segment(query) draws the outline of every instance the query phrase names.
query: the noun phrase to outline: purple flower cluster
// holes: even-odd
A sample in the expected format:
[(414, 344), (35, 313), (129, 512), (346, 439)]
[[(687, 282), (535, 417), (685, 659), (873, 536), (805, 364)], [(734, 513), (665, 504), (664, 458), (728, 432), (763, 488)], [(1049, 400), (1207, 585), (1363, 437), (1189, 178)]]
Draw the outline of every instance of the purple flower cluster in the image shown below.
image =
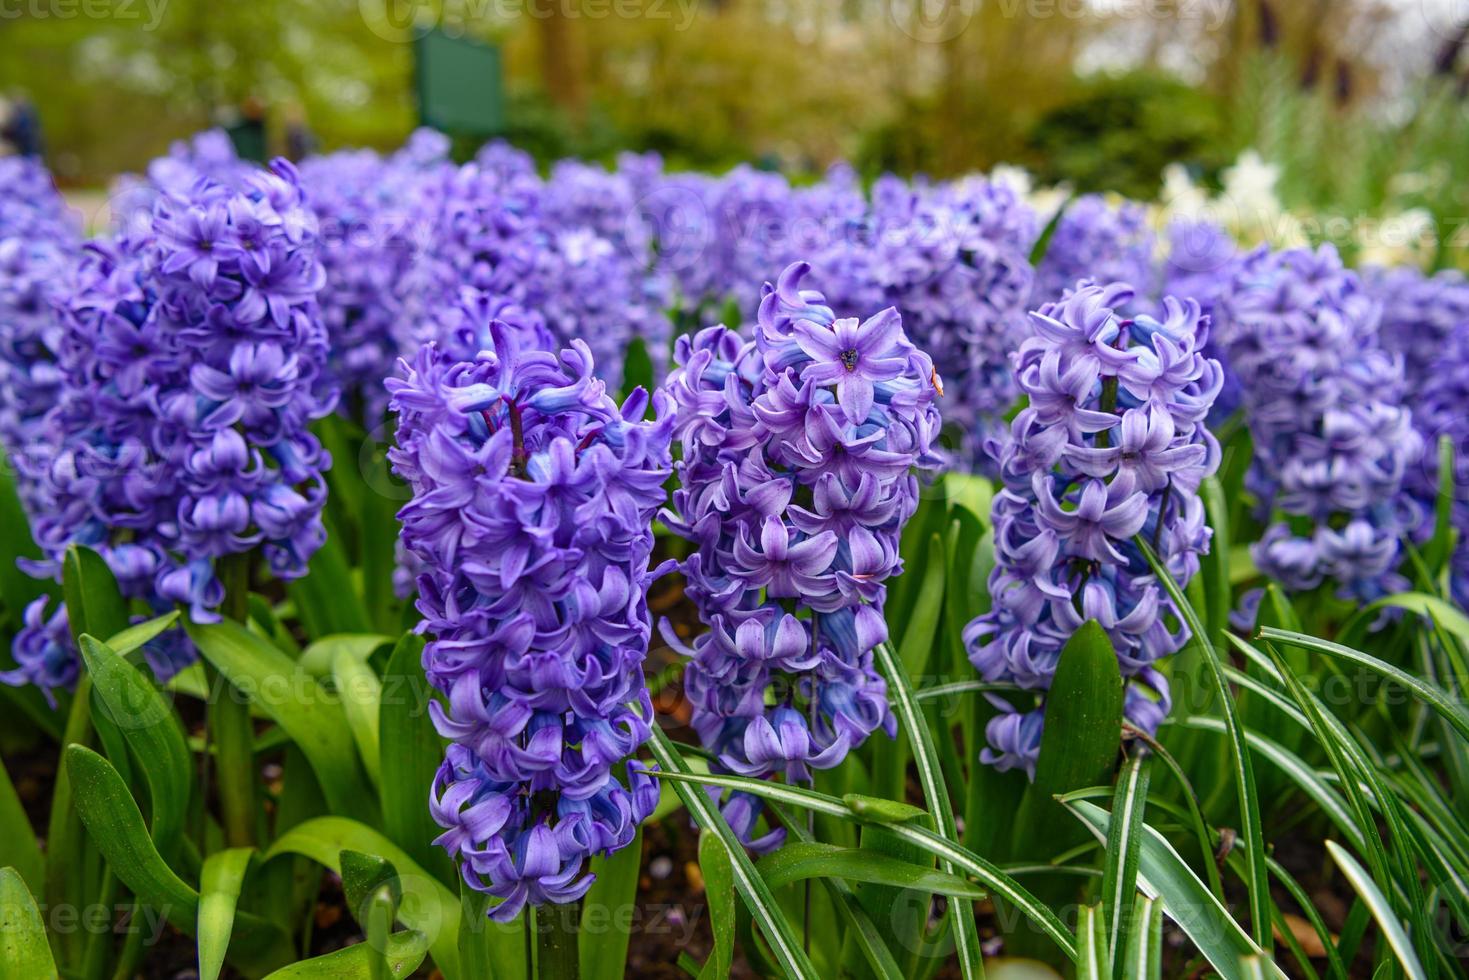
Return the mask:
[(817, 257), (828, 299), (835, 310), (844, 314), (891, 304), (901, 310), (909, 337), (932, 358), (945, 383), (944, 418), (957, 431), (960, 455), (971, 463), (983, 463), (981, 445), (998, 430), (1019, 393), (1009, 369), (1009, 358), (1025, 337), (1025, 306), (1031, 290), (1032, 270), (1027, 257), (1037, 235), (1035, 213), (1007, 186), (978, 177), (938, 188), (924, 188), (887, 176), (875, 184), (870, 212), (860, 217), (862, 223)]
[(578, 341), (558, 356), (540, 348), (543, 336), (498, 319), (488, 325), (490, 343), (471, 361), (450, 361), (431, 343), (388, 386), (400, 426), (391, 464), (413, 489), (413, 499), (400, 511), (403, 544), (421, 563), (418, 606), (430, 636), (423, 662), (429, 680), (447, 696), (448, 709), (431, 706), (440, 732), (452, 741), (434, 784), (430, 809), (445, 832), (439, 839), (472, 887), (503, 899), (489, 914), (496, 920), (511, 920), (526, 903), (573, 902), (591, 885), (585, 859), (626, 846), (659, 799), (654, 779), (628, 758), (647, 739), (653, 710), (640, 672), (652, 629), (646, 603), (654, 514), (665, 498), (673, 425), (667, 396), (654, 398), (657, 421), (643, 421), (650, 401), (640, 388), (619, 408), (596, 378), (588, 346)]
[(1149, 228), (1145, 207), (1132, 201), (1111, 205), (1103, 195), (1092, 194), (1072, 201), (1056, 225), (1037, 270), (1031, 300), (1032, 306), (1049, 301), (1075, 287), (1080, 279), (1091, 279), (1097, 282), (1121, 282), (1133, 284), (1147, 296), (1153, 289), (1155, 236)]
[(834, 166), (823, 180), (809, 187), (793, 188), (784, 176), (742, 165), (717, 178), (691, 173), (657, 175), (646, 157), (624, 160), (623, 167), (641, 184), (653, 183), (639, 200), (639, 215), (652, 226), (661, 264), (676, 283), (680, 310), (694, 316), (707, 307), (731, 304), (738, 310), (754, 310), (761, 298), (756, 284), (770, 281), (799, 257), (817, 255), (852, 238), (865, 225), (867, 206), (855, 173), (845, 166)]
[(332, 350), (326, 372), (343, 393), (343, 407), (368, 426), (380, 420), (387, 404), (383, 385), (398, 357), (398, 324), (402, 315), (402, 281), (429, 236), (416, 211), (418, 185), (444, 166), (427, 133), (419, 133), (400, 152), (386, 159), (367, 149), (310, 158), (301, 164), (301, 178), (320, 226), (320, 256), (327, 278), (319, 301)]
[(555, 345), (581, 340), (588, 344), (608, 386), (619, 387), (624, 353), (634, 336), (643, 336), (656, 360), (665, 359), (669, 327), (663, 310), (668, 301), (662, 279), (652, 269), (651, 245), (632, 216), (630, 184), (621, 176), (578, 166), (560, 168), (549, 182), (541, 181), (527, 155), (497, 142), (484, 148), (472, 164), (440, 171), (421, 191), (420, 218), (433, 234), (403, 284), (404, 302), (400, 348), (410, 353), (427, 340), (437, 341), (448, 355), (468, 361), (490, 343), (482, 328), (493, 318), (506, 319), (533, 330), (543, 328)]
[(1420, 465), (1407, 467), (1405, 486), (1420, 503), (1421, 518), (1415, 535), (1421, 540), (1431, 537), (1440, 482), (1438, 443), (1446, 436), (1454, 448), (1454, 494), (1451, 504), (1451, 523), (1461, 537), (1451, 563), (1453, 593), (1461, 605), (1469, 605), (1469, 505), (1469, 411), (1469, 280), (1453, 270), (1426, 277), (1415, 269), (1401, 268), (1392, 270), (1368, 269), (1363, 274), (1368, 289), (1383, 305), (1379, 334), (1382, 346), (1401, 355), (1404, 363), (1406, 398), (1412, 412), (1413, 425), (1424, 441)]
[[(693, 706), (692, 725), (723, 769), (745, 775), (807, 779), (811, 768), (830, 768), (878, 728), (895, 733), (884, 682), (873, 667), (873, 649), (888, 637), (882, 612), (886, 579), (900, 571), (899, 535), (918, 503), (917, 471), (938, 465), (932, 448), (939, 426), (933, 365), (905, 336), (898, 312), (889, 308), (864, 321), (837, 318), (819, 293), (799, 288), (808, 267), (800, 262), (765, 289), (752, 341), (721, 325), (679, 339), (667, 388), (679, 407), (677, 431), (683, 450), (673, 511), (663, 514), (666, 524), (696, 546), (684, 565), (688, 591), (709, 630), (696, 639), (683, 680)], [(738, 794), (726, 805), (726, 816), (747, 841), (758, 813), (753, 801)]]
[[(47, 171), (38, 161), (23, 157), (0, 158), (0, 446), (17, 458), (48, 452), (41, 432), (44, 415), (57, 402), (62, 376), (57, 364), (61, 330), (60, 305), (65, 302), (80, 247), (79, 233)], [(18, 490), (27, 507), (34, 510), (36, 489), (25, 475), (38, 465), (39, 460), (17, 466), (21, 476)]]
[[(201, 179), (183, 196), (160, 190), (147, 235), (90, 243), (79, 266), (59, 345), (63, 382), (59, 402), (44, 422), (44, 436), (55, 452), (33, 475), (41, 490), (33, 528), (52, 570), (67, 546), (76, 542), (101, 551), (126, 595), (163, 607), (185, 603), (197, 620), (213, 619), (224, 590), (215, 570), (218, 558), (259, 549), (277, 577), (300, 576), (324, 536), (321, 514), (325, 493), (322, 471), (330, 461), (306, 426), (332, 409), (335, 394), (321, 379), (328, 347), (315, 297), (324, 277), (316, 256), (315, 224), (289, 162), (243, 177), (241, 192)], [(57, 686), (75, 677), (74, 661), (63, 671), (52, 663), (60, 631), (36, 609), (14, 647), (21, 667), (12, 678)], [(166, 677), (181, 664), (155, 661), (155, 671)]]
[(1112, 640), (1126, 684), (1125, 714), (1131, 724), (1152, 733), (1170, 709), (1168, 685), (1155, 664), (1180, 649), (1189, 636), (1185, 627), (1168, 625), (1177, 617), (1133, 537), (1142, 534), (1181, 585), (1194, 575), (1211, 536), (1197, 491), (1202, 480), (1217, 468), (1220, 449), (1203, 423), (1222, 382), (1218, 363), (1202, 355), (1209, 325), (1195, 301), (1165, 298), (1161, 318), (1118, 315), (1134, 298), (1129, 286), (1085, 283), (1033, 314), (1033, 333), (1016, 355), (1013, 369), (1029, 403), (1013, 421), (1009, 434), (992, 446), (1004, 485), (992, 504), (996, 565), (988, 579), (993, 609), (970, 623), (964, 634), (970, 658), (984, 679), (1040, 692), (1038, 707), (1024, 712), (996, 699), (1002, 712), (990, 721), (982, 760), (1002, 770), (1022, 767), (1033, 779), (1044, 721), (1044, 698), (1067, 640), (1088, 620), (1095, 620)]
[[(1243, 251), (1224, 228), (1210, 219), (1177, 219), (1168, 228), (1168, 252), (1163, 266), (1162, 295), (1196, 300), (1204, 315), (1212, 317), (1217, 303), (1230, 288), (1244, 256)], [(1215, 330), (1204, 350), (1205, 355), (1221, 360), (1225, 381), (1209, 417), (1209, 424), (1216, 428), (1236, 412), (1241, 404), (1242, 393), (1239, 379), (1229, 367)]]
[(1356, 274), (1344, 268), (1334, 248), (1324, 246), (1317, 250), (1255, 251), (1244, 260), (1230, 288), (1217, 305), (1218, 338), (1241, 385), (1245, 418), (1252, 434), (1255, 457), (1246, 481), (1265, 514), (1282, 514), (1251, 549), (1257, 568), (1292, 590), (1309, 590), (1330, 579), (1343, 597), (1366, 602), (1407, 585), (1397, 573), (1400, 537), (1417, 525), (1416, 509), (1403, 488), (1405, 476), (1419, 461), (1422, 444), (1405, 401), (1401, 358), (1379, 345), (1380, 306)]

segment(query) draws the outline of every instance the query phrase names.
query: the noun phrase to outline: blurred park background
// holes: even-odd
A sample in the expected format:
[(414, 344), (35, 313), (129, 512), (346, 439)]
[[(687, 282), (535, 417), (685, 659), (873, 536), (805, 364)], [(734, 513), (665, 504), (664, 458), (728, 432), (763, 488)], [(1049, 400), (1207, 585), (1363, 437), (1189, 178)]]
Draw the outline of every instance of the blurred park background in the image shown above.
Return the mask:
[(139, 169), (181, 135), (251, 115), (262, 116), (271, 152), (287, 151), (288, 132), (328, 150), (353, 145), (392, 148), (419, 122), (413, 41), (428, 32), (492, 44), (502, 60), (503, 135), (544, 161), (567, 155), (606, 160), (623, 149), (659, 151), (671, 166), (719, 170), (743, 160), (780, 167), (796, 178), (846, 159), (867, 177), (886, 170), (943, 177), (1006, 163), (1025, 167), (1037, 181), (1156, 199), (1166, 163), (1181, 162), (1194, 182), (1208, 188), (1248, 149), (1279, 170), (1275, 191), (1286, 205), (1352, 216), (1426, 207), (1447, 237), (1469, 209), (1469, 44), (1468, 0), (247, 0), (0, 0), (0, 94), (34, 105), (45, 135), (47, 161), (65, 187), (103, 187), (117, 173)]

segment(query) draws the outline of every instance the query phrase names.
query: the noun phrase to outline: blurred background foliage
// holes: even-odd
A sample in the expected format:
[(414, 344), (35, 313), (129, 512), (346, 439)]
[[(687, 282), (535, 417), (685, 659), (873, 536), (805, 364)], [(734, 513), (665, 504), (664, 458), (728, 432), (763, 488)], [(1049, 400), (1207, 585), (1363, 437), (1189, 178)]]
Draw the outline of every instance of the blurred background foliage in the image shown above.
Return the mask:
[(885, 170), (946, 176), (1011, 162), (1043, 180), (1154, 198), (1164, 164), (1178, 160), (1205, 186), (1248, 147), (1282, 169), (1278, 191), (1287, 205), (1364, 212), (1424, 203), (1439, 217), (1469, 214), (1469, 128), (1466, 124), (1469, 12), (1460, 0), (311, 0), (15, 0), (0, 15), (0, 92), (28, 97), (41, 112), (53, 168), (67, 185), (101, 186), (115, 173), (139, 168), (176, 138), (261, 105), (278, 145), (287, 123), (304, 120), (327, 150), (347, 145), (396, 146), (415, 124), (411, 35), (427, 25), (503, 47), (508, 126), (504, 135), (545, 160), (567, 155), (607, 159), (620, 149), (658, 150), (675, 166), (718, 170), (749, 159), (799, 175), (845, 158), (869, 176)]

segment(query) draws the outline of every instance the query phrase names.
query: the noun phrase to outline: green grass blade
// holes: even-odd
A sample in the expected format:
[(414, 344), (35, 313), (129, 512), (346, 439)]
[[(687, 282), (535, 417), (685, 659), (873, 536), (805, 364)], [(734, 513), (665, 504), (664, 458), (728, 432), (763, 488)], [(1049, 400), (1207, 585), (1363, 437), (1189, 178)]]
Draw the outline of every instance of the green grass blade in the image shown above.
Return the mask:
[[(270, 974), (265, 980), (372, 980), (371, 952), (366, 943), (358, 943), (338, 951), (298, 962)], [(396, 980), (401, 980), (413, 976), (423, 962), (429, 947), (426, 938), (416, 931), (396, 932), (387, 941), (386, 960), (390, 975)]]
[(1263, 834), (1252, 764), (1235, 702), (1228, 686), (1221, 662), (1221, 655), (1208, 641), (1208, 634), (1198, 615), (1145, 539), (1139, 536), (1135, 540), (1149, 564), (1191, 632), (1196, 647), (1202, 653), (1226, 727), (1244, 841), (1251, 858), (1246, 883), (1249, 895), (1251, 933), (1256, 944), (1268, 954), (1272, 947), (1272, 937), (1268, 875), (1264, 858)]
[(394, 648), (382, 677), (383, 691), (380, 710), (381, 784), (380, 792), (385, 834), (447, 887), (457, 887), (458, 877), (445, 851), (431, 843), (441, 831), (426, 806), (437, 771), (444, 756), (445, 742), (434, 727), (428, 708), (433, 692), (422, 667), (423, 637), (406, 633)]
[(125, 658), (139, 649), (174, 625), (179, 620), (180, 614), (175, 610), (126, 628), (107, 639), (107, 644), (115, 653)]
[[(630, 844), (608, 857), (596, 856), (591, 859), (590, 868), (596, 879), (584, 898), (581, 919), (583, 926), (580, 948), (581, 980), (620, 980), (624, 975), (630, 936), (624, 926), (627, 922), (625, 910), (636, 907), (639, 874), (642, 866), (643, 844), (642, 828), (639, 828)], [(591, 923), (599, 923), (600, 932), (592, 933), (588, 929)], [(706, 874), (706, 892), (709, 886)]]
[[(392, 864), (398, 871), (404, 896), (398, 919), (410, 929), (420, 932), (428, 939), (435, 964), (451, 980), (459, 979), (458, 952), (460, 913), (458, 896), (417, 865), (407, 853), (367, 824), (341, 816), (327, 816), (310, 819), (288, 831), (274, 842), (264, 858), (268, 861), (282, 854), (300, 854), (341, 875), (341, 851), (355, 851), (380, 857)], [(489, 923), (485, 928), (493, 929), (495, 924)]]
[(365, 661), (354, 657), (344, 651), (339, 651), (333, 661), (332, 671), (336, 689), (351, 732), (369, 781), (375, 786), (380, 786), (380, 705), (382, 694), (382, 685), (377, 675)]
[(1107, 947), (1106, 930), (1102, 905), (1084, 905), (1079, 910), (1076, 933), (1078, 950), (1076, 965), (1076, 980), (1109, 980), (1112, 975)]
[(713, 949), (699, 973), (699, 980), (727, 980), (732, 966), (737, 918), (735, 881), (728, 852), (715, 832), (701, 829), (698, 847), (699, 865), (704, 878), (713, 938)]
[[(86, 747), (75, 745), (68, 748), (64, 759), (74, 787), (77, 812), (113, 872), (140, 900), (167, 915), (171, 923), (187, 934), (195, 933), (201, 896), (168, 867), (153, 844), (134, 799), (110, 762)], [(248, 975), (257, 975), (285, 963), (293, 956), (289, 937), (275, 924), (257, 916), (237, 913), (226, 958)]]
[(0, 867), (10, 867), (19, 873), (26, 886), (33, 894), (40, 893), (44, 886), (45, 873), (44, 860), (34, 831), (4, 764), (0, 761)]
[(13, 867), (2, 867), (0, 871), (0, 976), (41, 980), (56, 980), (58, 973), (47, 938), (40, 911), (20, 874)]
[(223, 850), (210, 855), (204, 861), (200, 877), (200, 894), (197, 925), (197, 944), (200, 980), (217, 980), (223, 967), (233, 927), (240, 892), (255, 849), (242, 847)]
[[(915, 699), (906, 666), (907, 658), (900, 662), (884, 642), (873, 652), (879, 669), (888, 681), (888, 694), (899, 722), (909, 741), (920, 784), (940, 835), (957, 844), (959, 839), (952, 804), (929, 726)], [(984, 976), (981, 950), (972, 907), (967, 899), (955, 897), (949, 914), (953, 917), (955, 943), (962, 974), (968, 980)], [(919, 625), (931, 625), (930, 629), (916, 638), (915, 642), (927, 642), (931, 647), (939, 613), (938, 607), (931, 612), (933, 622), (920, 624), (916, 615), (909, 628), (910, 633)], [(916, 610), (928, 613), (926, 604), (921, 597)], [(944, 871), (952, 873), (954, 867), (946, 862), (941, 865)]]
[(13, 867), (2, 867), (0, 871), (0, 975), (28, 980), (56, 980), (58, 973), (47, 938), (40, 911), (20, 874)]
[[(716, 834), (728, 853), (737, 889), (766, 938), (779, 963), (789, 976), (805, 980), (814, 980), (818, 975), (772, 894), (727, 823), (707, 795), (696, 788), (676, 786), (689, 812), (700, 826)], [(694, 781), (719, 777), (697, 777), (688, 771), (681, 757), (655, 722), (648, 744), (661, 769), (659, 776)]]
[(1427, 976), (1401, 923), (1396, 917), (1389, 901), (1361, 864), (1336, 842), (1328, 840), (1326, 844), (1327, 851), (1369, 910), (1381, 929), (1399, 964), (1411, 980), (1427, 980)]
[[(896, 811), (913, 809), (891, 801), (872, 801), (865, 798), (843, 800), (802, 788), (735, 776), (703, 775), (666, 768), (653, 774), (668, 780), (716, 786), (746, 792), (765, 799), (838, 818), (883, 825), (896, 837), (913, 843), (941, 860), (949, 861), (959, 870), (971, 875), (991, 894), (1009, 902), (1040, 927), (1070, 959), (1076, 956), (1074, 937), (1052, 910), (997, 866), (959, 845), (911, 822), (911, 816), (900, 816)], [(875, 807), (874, 802), (888, 804)]]
[(1469, 713), (1455, 699), (1436, 686), (1428, 683), (1405, 671), (1361, 651), (1340, 644), (1294, 632), (1269, 628), (1260, 631), (1261, 639), (1283, 643), (1315, 651), (1367, 669), (1404, 687), (1448, 722), (1462, 738), (1469, 740)]
[[(837, 912), (856, 943), (858, 948), (879, 980), (907, 980), (877, 926), (861, 907), (857, 894), (844, 880), (827, 877), (820, 879)], [(771, 809), (785, 827), (793, 845), (816, 843), (804, 826), (792, 819), (777, 805), (771, 803)]]
[(1113, 800), (1113, 819), (1110, 824), (1102, 890), (1102, 905), (1106, 927), (1106, 950), (1111, 973), (1117, 974), (1120, 980), (1124, 956), (1124, 942), (1131, 929), (1130, 917), (1133, 911), (1140, 851), (1149, 783), (1149, 761), (1145, 749), (1128, 756), (1119, 776)]
[[(1254, 955), (1269, 958), (1234, 919), (1227, 908), (1213, 896), (1162, 835), (1145, 824), (1139, 859), (1138, 880), (1143, 891), (1160, 899), (1165, 912), (1186, 934), (1219, 974), (1227, 980), (1245, 977), (1243, 960)], [(1101, 842), (1107, 841), (1112, 815), (1085, 799), (1070, 797), (1063, 801)]]
[(1139, 893), (1135, 896), (1132, 913), (1129, 918), (1129, 929), (1124, 938), (1123, 957), (1119, 976), (1128, 980), (1161, 980), (1162, 934), (1162, 906), (1158, 899)]
[(806, 879), (824, 877), (879, 884), (974, 900), (987, 897), (983, 889), (964, 878), (907, 862), (862, 848), (849, 848), (814, 842), (791, 842), (757, 862), (756, 867), (772, 890)]
[[(1352, 810), (1332, 785), (1320, 772), (1297, 755), (1256, 733), (1248, 731), (1244, 734), (1250, 749), (1268, 760), (1289, 777), (1322, 811), (1333, 824), (1357, 847), (1362, 843), (1361, 833)], [(1225, 725), (1219, 719), (1194, 717), (1183, 723), (1187, 728), (1227, 735)]]

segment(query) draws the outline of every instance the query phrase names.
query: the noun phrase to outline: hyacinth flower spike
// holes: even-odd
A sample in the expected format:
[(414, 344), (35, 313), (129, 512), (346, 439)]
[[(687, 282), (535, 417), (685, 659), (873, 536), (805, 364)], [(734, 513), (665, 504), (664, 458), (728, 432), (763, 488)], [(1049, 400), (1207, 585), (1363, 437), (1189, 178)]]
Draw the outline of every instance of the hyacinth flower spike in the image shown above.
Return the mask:
[(428, 680), (447, 695), (448, 707), (430, 706), (439, 733), (452, 741), (434, 784), (429, 807), (444, 832), (438, 839), (471, 887), (501, 900), (488, 913), (497, 921), (511, 921), (526, 907), (580, 900), (592, 883), (586, 859), (626, 847), (659, 799), (655, 780), (637, 763), (618, 768), (648, 738), (652, 709), (641, 673), (651, 631), (645, 591), (653, 578), (651, 525), (670, 471), (673, 403), (661, 392), (650, 400), (657, 419), (643, 422), (649, 396), (639, 391), (620, 407), (607, 395), (588, 347), (578, 342), (558, 354), (539, 348), (545, 334), (526, 323), (490, 322), (484, 351), (462, 362), (430, 343), (388, 383), (391, 407), (399, 415), (398, 442), (389, 459), (414, 492), (401, 512), (403, 546), (418, 562), (418, 607), (429, 635), (423, 661)]
[[(873, 650), (888, 638), (882, 612), (887, 580), (899, 571), (898, 542), (904, 524), (917, 507), (917, 472), (936, 467), (937, 391), (933, 366), (906, 338), (899, 313), (889, 308), (865, 319), (837, 317), (818, 291), (801, 287), (810, 267), (798, 262), (765, 288), (752, 340), (722, 326), (678, 339), (673, 369), (663, 387), (681, 408), (677, 431), (684, 448), (673, 509), (664, 512), (665, 523), (696, 545), (682, 569), (707, 630), (686, 647), (664, 626), (668, 641), (691, 657), (684, 680), (693, 708), (691, 723), (724, 772), (801, 781), (839, 762), (874, 731), (896, 732), (884, 682), (873, 667)], [(751, 846), (766, 850), (780, 841), (779, 831), (757, 836), (759, 808), (736, 793), (724, 802), (726, 817)]]
[(1018, 767), (1034, 779), (1045, 715), (1045, 697), (1067, 641), (1089, 620), (1099, 624), (1112, 643), (1126, 686), (1124, 712), (1130, 723), (1151, 734), (1169, 710), (1168, 684), (1153, 665), (1183, 647), (1188, 631), (1169, 632), (1164, 617), (1174, 615), (1133, 537), (1146, 533), (1172, 574), (1186, 584), (1210, 543), (1196, 489), (1218, 464), (1219, 448), (1201, 422), (1219, 389), (1219, 366), (1201, 353), (1208, 340), (1208, 322), (1195, 303), (1164, 302), (1162, 319), (1120, 313), (1134, 299), (1127, 285), (1085, 283), (1034, 313), (1034, 332), (1017, 353), (1014, 369), (1031, 402), (992, 449), (1005, 485), (992, 504), (996, 563), (988, 581), (993, 607), (963, 631), (971, 661), (986, 681), (1015, 684), (1034, 693), (1029, 709), (992, 697), (999, 712), (988, 724), (981, 760), (1003, 771)]

